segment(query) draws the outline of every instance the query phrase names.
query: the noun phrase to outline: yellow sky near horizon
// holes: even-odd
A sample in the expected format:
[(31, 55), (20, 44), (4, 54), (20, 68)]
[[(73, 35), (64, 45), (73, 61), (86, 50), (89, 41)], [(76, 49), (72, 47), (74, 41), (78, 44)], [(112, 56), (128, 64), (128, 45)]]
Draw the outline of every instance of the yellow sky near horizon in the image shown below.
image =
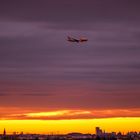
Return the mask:
[(110, 132), (114, 131), (117, 132), (121, 131), (122, 133), (126, 133), (129, 131), (135, 131), (140, 132), (140, 117), (123, 117), (121, 118), (111, 118), (93, 119), (80, 119), (62, 120), (0, 120), (0, 133), (3, 133), (4, 128), (5, 128), (7, 133), (19, 132), (19, 133), (23, 131), (25, 133), (31, 133), (50, 134), (65, 134), (71, 132), (92, 133), (91, 134), (95, 133), (95, 127), (99, 126), (103, 130)]

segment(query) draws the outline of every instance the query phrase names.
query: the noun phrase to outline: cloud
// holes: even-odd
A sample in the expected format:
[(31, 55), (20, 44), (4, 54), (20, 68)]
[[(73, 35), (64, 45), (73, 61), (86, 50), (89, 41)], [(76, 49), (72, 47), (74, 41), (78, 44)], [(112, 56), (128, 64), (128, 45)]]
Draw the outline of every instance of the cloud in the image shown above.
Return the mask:
[(4, 93), (0, 93), (0, 96), (6, 96), (8, 95)]
[(131, 21), (134, 20), (139, 20), (139, 6), (138, 8), (139, 2), (137, 1), (133, 1), (135, 2), (123, 0), (125, 1), (118, 0), (120, 1), (114, 1), (108, 0), (104, 2), (102, 2), (94, 0), (93, 1), (89, 0), (85, 1), (85, 0), (80, 1), (82, 0), (73, 1), (75, 0), (69, 1), (61, 0), (58, 2), (54, 0), (50, 0), (42, 1), (38, 2), (38, 0), (33, 0), (20, 2), (17, 0), (12, 1), (6, 0), (1, 3), (0, 10), (0, 15), (2, 19), (7, 19), (25, 21), (42, 21), (63, 22), (70, 23), (74, 22), (75, 23), (93, 21), (95, 22), (100, 20), (103, 21), (111, 21), (115, 20), (128, 21), (131, 19)]
[(31, 120), (58, 120), (81, 119), (87, 119), (104, 118), (121, 117), (139, 117), (139, 110), (137, 109), (132, 109), (128, 110), (126, 109), (116, 109), (114, 110), (60, 110), (44, 112), (32, 112), (17, 114), (11, 113), (13, 114), (5, 114), (1, 115), (1, 119), (10, 120)]
[(34, 93), (26, 93), (21, 95), (24, 96), (52, 96), (52, 94), (42, 93), (40, 93), (36, 92), (38, 93), (32, 92)]

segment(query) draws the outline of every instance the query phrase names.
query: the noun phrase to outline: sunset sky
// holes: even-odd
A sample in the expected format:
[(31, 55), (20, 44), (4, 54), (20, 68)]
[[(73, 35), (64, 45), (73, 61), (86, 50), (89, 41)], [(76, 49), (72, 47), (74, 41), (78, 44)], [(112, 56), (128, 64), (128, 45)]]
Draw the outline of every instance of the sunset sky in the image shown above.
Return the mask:
[[(87, 133), (94, 133), (94, 127), (99, 126), (109, 131), (140, 131), (140, 97), (140, 7), (139, 9), (140, 1), (136, 0), (56, 0), (0, 0), (0, 134), (5, 127), (9, 133), (16, 131), (22, 131), (36, 133), (49, 133), (54, 132), (65, 133), (75, 131)], [(67, 42), (67, 36), (71, 36), (77, 38), (84, 37), (88, 38), (88, 42), (80, 43)]]

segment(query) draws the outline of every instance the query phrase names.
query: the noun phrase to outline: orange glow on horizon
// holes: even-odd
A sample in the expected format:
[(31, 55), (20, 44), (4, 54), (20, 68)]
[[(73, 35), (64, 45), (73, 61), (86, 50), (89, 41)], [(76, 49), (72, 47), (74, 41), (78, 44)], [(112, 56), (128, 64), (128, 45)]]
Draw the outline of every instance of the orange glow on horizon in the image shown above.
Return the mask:
[(102, 130), (106, 130), (108, 132), (114, 131), (118, 132), (120, 131), (125, 133), (129, 131), (140, 131), (140, 110), (138, 109), (88, 109), (83, 110), (77, 109), (68, 109), (58, 110), (36, 109), (26, 108), (22, 109), (18, 108), (14, 108), (10, 107), (12, 108), (0, 108), (0, 133), (3, 133), (3, 129), (6, 128), (7, 133), (19, 132), (19, 133), (23, 131), (25, 133), (32, 133), (49, 134), (53, 132), (54, 133), (65, 134), (70, 132), (74, 132), (91, 133), (91, 134), (95, 133), (95, 127), (97, 126), (101, 127)]

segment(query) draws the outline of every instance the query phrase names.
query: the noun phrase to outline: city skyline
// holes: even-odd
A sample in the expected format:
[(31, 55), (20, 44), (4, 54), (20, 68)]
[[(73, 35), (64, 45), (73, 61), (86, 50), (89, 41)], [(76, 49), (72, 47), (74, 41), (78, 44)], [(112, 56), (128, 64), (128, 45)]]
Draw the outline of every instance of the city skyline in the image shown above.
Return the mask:
[(49, 134), (49, 133), (42, 134), (36, 133), (24, 133), (23, 131), (21, 132), (13, 132), (13, 134), (8, 134), (6, 133), (6, 129), (4, 129), (3, 134), (0, 134), (0, 139), (3, 140), (8, 139), (6, 140), (15, 139), (23, 140), (33, 139), (50, 140), (57, 140), (61, 139), (66, 140), (70, 139), (73, 140), (79, 140), (83, 139), (88, 140), (139, 140), (140, 136), (140, 132), (133, 131), (129, 132), (126, 133), (126, 134), (119, 132), (118, 133), (113, 131), (114, 132), (107, 132), (99, 127), (95, 127), (95, 133), (85, 133), (73, 132), (65, 134), (61, 134), (57, 132), (58, 133), (53, 133), (53, 132)]
[[(125, 132), (134, 129), (139, 132), (140, 120), (140, 69), (140, 20), (139, 16), (140, 10), (139, 6), (140, 2), (136, 0), (133, 1), (129, 0), (108, 0), (104, 1), (90, 0), (28, 0), (21, 1), (15, 0), (5, 0), (0, 2), (0, 126), (7, 129), (10, 133), (12, 130), (18, 130), (19, 126), (25, 127), (26, 131), (37, 131), (34, 126), (39, 125), (42, 131), (49, 125), (51, 131), (67, 131), (79, 130), (81, 132), (91, 131), (86, 128), (91, 127), (100, 126), (110, 131), (111, 129), (125, 131)], [(86, 37), (89, 41), (76, 43), (67, 41), (67, 36), (78, 38)]]
[(26, 134), (28, 135), (33, 134), (37, 135), (35, 134), (44, 135), (62, 135), (77, 134), (89, 134), (99, 136), (104, 136), (104, 134), (113, 134), (118, 135), (116, 134), (126, 135), (130, 133), (135, 133), (140, 134), (140, 131), (138, 130), (135, 131), (131, 129), (132, 130), (126, 131), (124, 131), (116, 130), (114, 132), (112, 127), (110, 130), (103, 129), (98, 126), (95, 125), (95, 128), (90, 131), (84, 131), (86, 132), (79, 131), (75, 130), (77, 131), (67, 131), (63, 132), (59, 131), (47, 131), (50, 129), (46, 130), (45, 129), (44, 127), (44, 132), (41, 132), (41, 130), (39, 134), (39, 131), (33, 132), (35, 131), (23, 131), (23, 128), (21, 131), (19, 128), (19, 131), (13, 131), (9, 132), (5, 129), (7, 128), (1, 129), (0, 128), (0, 133), (1, 137), (3, 134), (3, 136), (10, 135), (24, 135), (22, 134), (26, 135)]

